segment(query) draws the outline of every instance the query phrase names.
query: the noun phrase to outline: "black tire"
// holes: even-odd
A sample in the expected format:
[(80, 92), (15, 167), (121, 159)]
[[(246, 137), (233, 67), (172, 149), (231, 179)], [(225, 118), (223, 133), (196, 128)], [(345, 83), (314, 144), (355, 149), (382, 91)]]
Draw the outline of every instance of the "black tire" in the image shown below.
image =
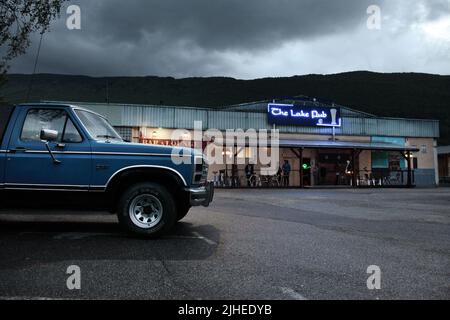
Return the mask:
[[(152, 238), (158, 237), (169, 231), (176, 222), (177, 212), (174, 200), (171, 194), (161, 185), (153, 183), (139, 183), (128, 188), (119, 200), (117, 213), (119, 222), (123, 228), (135, 235)], [(130, 208), (133, 203), (139, 196), (150, 196), (157, 199), (162, 208), (159, 220), (155, 225), (148, 228), (138, 226), (133, 220), (131, 216)]]
[(186, 216), (191, 208), (191, 205), (185, 204), (181, 204), (177, 206), (177, 221), (179, 221), (186, 217)]

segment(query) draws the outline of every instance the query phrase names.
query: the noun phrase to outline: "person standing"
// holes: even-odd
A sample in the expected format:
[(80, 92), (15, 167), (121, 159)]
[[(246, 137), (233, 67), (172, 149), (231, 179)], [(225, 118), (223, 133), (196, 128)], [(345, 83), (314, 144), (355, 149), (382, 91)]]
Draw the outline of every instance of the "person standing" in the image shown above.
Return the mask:
[(278, 187), (282, 186), (283, 180), (283, 171), (281, 166), (280, 165), (276, 174), (276, 179), (277, 185)]
[(232, 187), (236, 188), (240, 186), (239, 180), (238, 169), (238, 165), (234, 163), (232, 165)]
[(251, 187), (253, 182), (252, 183), (252, 178), (254, 174), (254, 165), (252, 164), (247, 164), (245, 167), (245, 174), (247, 179), (247, 183), (248, 187)]
[(286, 187), (290, 186), (289, 175), (290, 177), (291, 167), (288, 160), (285, 160), (282, 168), (283, 172), (283, 186)]
[(336, 163), (335, 166), (335, 174), (336, 176), (335, 185), (339, 185), (340, 179), (340, 167), (339, 163)]
[(313, 170), (313, 181), (312, 185), (314, 186), (319, 185), (319, 169), (317, 165), (315, 164), (314, 163)]

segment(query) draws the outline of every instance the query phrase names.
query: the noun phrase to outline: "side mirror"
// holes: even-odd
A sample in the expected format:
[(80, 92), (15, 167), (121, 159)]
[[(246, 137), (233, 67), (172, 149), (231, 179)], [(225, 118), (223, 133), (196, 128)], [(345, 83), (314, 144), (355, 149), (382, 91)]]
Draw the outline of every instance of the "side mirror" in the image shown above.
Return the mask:
[(54, 130), (46, 129), (42, 129), (40, 133), (40, 138), (45, 144), (46, 148), (50, 155), (52, 159), (54, 164), (59, 164), (62, 162), (58, 160), (57, 160), (54, 155), (49, 145), (49, 142), (54, 141), (56, 141), (58, 137), (58, 131)]
[(58, 137), (58, 131), (54, 130), (46, 129), (42, 129), (40, 133), (40, 138), (41, 140), (50, 142), (51, 141), (56, 141)]

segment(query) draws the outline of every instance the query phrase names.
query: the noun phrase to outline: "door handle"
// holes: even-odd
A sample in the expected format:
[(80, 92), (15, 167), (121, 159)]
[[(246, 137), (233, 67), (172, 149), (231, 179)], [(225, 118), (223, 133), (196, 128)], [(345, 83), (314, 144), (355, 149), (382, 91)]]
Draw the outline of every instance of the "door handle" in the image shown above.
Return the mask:
[(27, 151), (28, 150), (24, 147), (17, 147), (17, 148), (9, 150), (10, 153), (23, 152)]

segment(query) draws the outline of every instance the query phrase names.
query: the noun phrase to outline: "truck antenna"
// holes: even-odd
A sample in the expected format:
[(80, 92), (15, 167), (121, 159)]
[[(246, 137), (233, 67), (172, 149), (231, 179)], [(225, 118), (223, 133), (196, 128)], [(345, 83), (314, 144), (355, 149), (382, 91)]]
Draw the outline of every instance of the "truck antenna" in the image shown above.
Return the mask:
[(40, 39), (37, 52), (35, 59), (33, 71), (29, 84), (29, 85), (26, 98), (26, 102), (30, 102), (29, 100), (32, 88), (34, 77), (36, 70), (40, 53), (42, 41), (43, 39), (44, 31), (41, 31)]

